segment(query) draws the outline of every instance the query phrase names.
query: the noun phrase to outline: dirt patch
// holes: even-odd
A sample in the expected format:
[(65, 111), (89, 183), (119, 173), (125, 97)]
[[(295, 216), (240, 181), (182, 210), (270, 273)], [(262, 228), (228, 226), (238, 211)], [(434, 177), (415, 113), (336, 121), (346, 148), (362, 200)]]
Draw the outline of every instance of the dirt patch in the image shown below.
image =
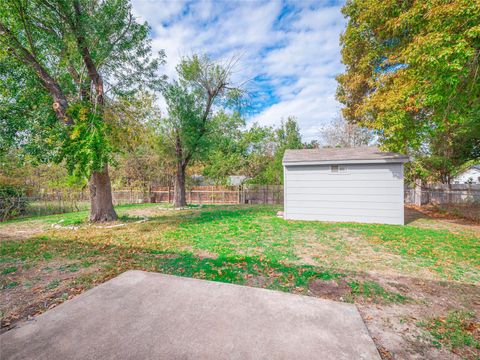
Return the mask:
[(352, 290), (345, 280), (341, 279), (335, 280), (329, 280), (315, 279), (310, 282), (309, 287), (309, 292), (314, 296), (329, 299), (335, 300), (342, 301), (349, 295), (350, 295)]
[(1, 224), (0, 229), (0, 241), (13, 240), (24, 240), (48, 230), (50, 226), (41, 221), (29, 221), (27, 222), (16, 222), (5, 224)]
[(480, 286), (476, 285), (442, 281), (434, 281), (403, 276), (388, 276), (376, 273), (366, 273), (357, 275), (366, 280), (376, 281), (388, 291), (396, 291), (414, 300), (403, 304), (380, 304), (356, 303), (372, 336), (384, 359), (459, 359), (462, 358), (445, 348), (435, 346), (432, 337), (420, 325), (420, 321), (430, 318), (445, 316), (449, 311), (460, 309), (472, 311), (479, 317), (480, 313)]
[[(82, 268), (72, 262), (60, 262), (56, 261), (47, 263), (45, 262), (39, 263), (32, 267), (26, 267), (21, 264), (5, 266), (1, 268), (2, 274), (0, 278), (1, 291), (0, 292), (0, 306), (1, 324), (0, 333), (6, 331), (19, 320), (26, 319), (39, 314), (76, 295), (84, 290), (82, 286), (72, 286), (72, 282), (81, 276), (97, 271), (97, 267)], [(8, 269), (16, 269), (7, 274)]]
[(124, 215), (127, 215), (133, 217), (145, 217), (147, 218), (159, 216), (167, 214), (169, 212), (166, 208), (158, 206), (147, 206), (149, 207), (145, 207), (133, 209), (125, 209), (123, 212)]
[(272, 283), (272, 279), (268, 279), (270, 278), (263, 276), (259, 275), (261, 276), (249, 276), (245, 283), (246, 286), (256, 287), (263, 288), (267, 287), (268, 285)]
[(433, 341), (427, 333), (416, 324), (426, 316), (427, 307), (419, 305), (395, 305), (384, 306), (363, 304), (357, 306), (374, 341), (381, 354), (383, 359), (448, 359), (455, 360), (461, 358), (445, 348), (439, 348), (433, 345)]
[[(339, 301), (354, 300), (383, 359), (478, 359), (480, 355), (480, 349), (456, 349), (452, 352), (447, 348), (439, 346), (425, 328), (421, 326), (421, 322), (433, 318), (441, 318), (453, 310), (466, 310), (476, 314), (476, 322), (480, 321), (480, 285), (446, 281), (438, 281), (421, 278), (371, 271), (373, 272), (355, 272), (344, 278), (330, 280), (314, 279), (309, 284), (307, 295)], [(347, 281), (366, 282), (378, 283), (385, 291), (402, 295), (407, 300), (400, 302), (373, 302), (364, 298), (351, 298), (352, 290)], [(257, 287), (259, 279), (252, 279)], [(259, 286), (263, 286), (269, 279), (265, 279)]]

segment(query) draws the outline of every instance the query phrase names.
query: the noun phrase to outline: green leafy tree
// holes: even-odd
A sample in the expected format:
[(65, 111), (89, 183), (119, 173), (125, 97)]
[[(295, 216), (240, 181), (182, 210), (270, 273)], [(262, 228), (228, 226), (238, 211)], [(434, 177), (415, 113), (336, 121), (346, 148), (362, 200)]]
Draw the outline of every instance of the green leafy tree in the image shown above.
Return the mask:
[(165, 147), (163, 142), (158, 136), (157, 121), (160, 116), (160, 110), (157, 104), (157, 99), (152, 94), (144, 93), (139, 93), (136, 97), (120, 98), (116, 105), (110, 109), (113, 113), (111, 117), (120, 123), (114, 127), (120, 131), (111, 135), (118, 150), (115, 154), (114, 165), (111, 170), (112, 181), (115, 186), (139, 188), (147, 190), (152, 186), (164, 186), (171, 182), (172, 176), (172, 161), (164, 154)]
[(274, 132), (270, 149), (272, 154), (271, 159), (264, 168), (251, 182), (262, 184), (283, 184), (283, 165), (282, 163), (285, 150), (290, 149), (300, 149), (305, 147), (302, 140), (298, 124), (296, 118), (292, 116), (289, 116), (286, 121), (282, 121), (280, 126)]
[(349, 22), (341, 38), (342, 58), (347, 70), (338, 77), (338, 98), (344, 105), (343, 114), (347, 120), (375, 130), (381, 144), (387, 149), (412, 154), (415, 160), (411, 170), (417, 175), (448, 183), (454, 170), (469, 160), (480, 157), (480, 83), (479, 79), (480, 35), (480, 6), (478, 1), (464, 0), (435, 0), (413, 1), (379, 0), (349, 0), (342, 10)]
[(118, 217), (113, 208), (108, 164), (112, 161), (112, 152), (116, 149), (109, 134), (115, 133), (115, 123), (108, 109), (120, 96), (130, 96), (141, 88), (148, 86), (158, 88), (164, 80), (155, 74), (162, 59), (151, 59), (147, 25), (137, 23), (131, 13), (131, 7), (128, 0), (105, 0), (101, 1), (79, 0), (4, 0), (0, 9), (0, 105), (0, 123), (6, 127), (0, 132), (2, 148), (14, 145), (25, 149), (47, 160), (64, 161), (70, 171), (88, 178), (91, 197), (90, 221), (112, 221)]
[(240, 89), (230, 86), (230, 79), (233, 63), (224, 64), (212, 60), (207, 56), (194, 56), (183, 59), (177, 67), (178, 81), (174, 81), (167, 85), (163, 93), (168, 109), (168, 117), (163, 120), (163, 133), (170, 150), (170, 156), (175, 159), (176, 167), (176, 174), (174, 188), (174, 204), (177, 208), (186, 206), (185, 186), (186, 168), (194, 161), (206, 156), (206, 152), (210, 149), (214, 139), (211, 134), (219, 130), (218, 117), (215, 116), (215, 108), (222, 108), (228, 105), (229, 101), (238, 98), (241, 93)]
[(229, 115), (225, 113), (221, 113), (222, 117), (220, 131), (215, 132), (213, 145), (206, 159), (203, 161), (204, 165), (203, 174), (217, 183), (226, 185), (229, 175), (243, 175), (250, 179), (255, 178), (264, 171), (273, 158), (274, 139), (275, 135), (272, 127), (264, 127), (254, 124), (247, 129), (244, 120), (236, 113)]
[(242, 171), (245, 166), (245, 143), (244, 141), (245, 121), (238, 112), (230, 114), (220, 110), (213, 118), (215, 131), (211, 133), (211, 145), (205, 156), (202, 160), (203, 168), (202, 172), (204, 176), (218, 184), (226, 185), (229, 175), (243, 175)]
[(253, 124), (243, 135), (243, 139), (242, 139), (245, 149), (245, 159), (244, 174), (251, 179), (250, 182), (258, 182), (259, 177), (269, 165), (274, 158), (275, 150), (275, 128), (268, 126), (261, 126), (257, 124)]

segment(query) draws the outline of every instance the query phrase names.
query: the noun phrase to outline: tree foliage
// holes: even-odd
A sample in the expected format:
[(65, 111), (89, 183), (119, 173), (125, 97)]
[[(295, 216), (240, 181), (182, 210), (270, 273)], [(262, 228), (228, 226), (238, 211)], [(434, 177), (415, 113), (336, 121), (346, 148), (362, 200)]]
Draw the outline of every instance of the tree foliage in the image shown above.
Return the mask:
[(381, 143), (388, 149), (413, 154), (415, 159), (414, 171), (417, 175), (445, 182), (449, 182), (452, 171), (466, 161), (480, 157), (480, 83), (479, 79), (480, 35), (480, 3), (476, 0), (436, 0), (414, 1), (378, 0), (348, 0), (342, 11), (349, 21), (341, 39), (343, 60), (347, 70), (339, 76), (338, 98), (345, 106), (342, 113), (349, 122), (357, 123), (375, 130)]
[(205, 55), (194, 55), (190, 57), (185, 57), (177, 67), (178, 79), (173, 81), (165, 87), (163, 94), (167, 104), (168, 116), (162, 120), (162, 125), (164, 137), (170, 145), (170, 152), (177, 165), (174, 200), (176, 206), (185, 206), (185, 175), (187, 167), (191, 162), (203, 158), (209, 149), (216, 131), (221, 131), (223, 117), (216, 115), (218, 110), (223, 108), (241, 95), (241, 90), (230, 85), (233, 61), (225, 64), (214, 60)]
[(13, 145), (28, 150), (31, 144), (35, 144), (33, 154), (47, 154), (46, 159), (65, 163), (70, 171), (90, 179), (91, 208), (90, 219), (94, 221), (113, 220), (117, 217), (113, 208), (108, 165), (112, 160), (113, 145), (111, 135), (117, 122), (109, 121), (106, 110), (122, 96), (131, 96), (146, 86), (157, 90), (165, 81), (155, 73), (163, 59), (163, 53), (159, 59), (151, 57), (148, 25), (138, 23), (133, 17), (129, 0), (105, 0), (101, 1), (81, 0), (5, 0), (0, 8), (0, 76), (3, 80), (0, 86), (0, 104), (4, 107), (0, 112), (0, 122), (8, 128), (0, 133), (2, 150)]
[[(70, 1), (63, 0), (52, 2), (45, 0), (6, 0), (0, 10), (0, 41), (3, 46), (0, 52), (0, 76), (3, 80), (0, 89), (0, 121), (2, 125), (1, 143), (3, 148), (16, 144), (36, 155), (45, 157), (44, 149), (50, 150), (48, 160), (66, 161), (68, 168), (88, 177), (93, 171), (102, 169), (110, 160), (110, 142), (111, 125), (107, 125), (102, 112), (119, 96), (132, 94), (146, 86), (158, 88), (164, 81), (155, 74), (163, 58), (154, 59), (150, 57), (150, 41), (148, 37), (149, 26), (136, 22), (131, 13), (129, 2), (108, 0), (96, 2), (86, 0)], [(55, 119), (55, 114), (69, 126), (64, 126)]]
[(273, 136), (271, 142), (271, 161), (266, 162), (265, 168), (255, 177), (250, 182), (261, 184), (283, 184), (283, 167), (282, 160), (286, 149), (300, 149), (306, 147), (302, 142), (300, 131), (296, 118), (290, 115), (285, 122), (282, 119), (280, 126), (273, 131)]
[(222, 184), (226, 184), (230, 175), (242, 175), (251, 179), (255, 178), (264, 171), (268, 164), (272, 159), (272, 143), (274, 138), (273, 129), (270, 127), (264, 127), (254, 124), (248, 128), (245, 127), (245, 120), (236, 113), (230, 116), (222, 112), (222, 117), (227, 117), (230, 119), (222, 121), (223, 126), (221, 130), (215, 132), (215, 137), (210, 151), (204, 161), (203, 174), (217, 183)]

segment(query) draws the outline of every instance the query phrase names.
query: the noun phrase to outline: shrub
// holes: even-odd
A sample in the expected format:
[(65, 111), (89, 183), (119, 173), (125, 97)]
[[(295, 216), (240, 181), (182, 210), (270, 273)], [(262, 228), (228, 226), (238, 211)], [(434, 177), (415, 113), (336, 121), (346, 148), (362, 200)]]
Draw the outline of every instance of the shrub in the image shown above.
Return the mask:
[(25, 214), (28, 203), (28, 200), (25, 195), (25, 189), (21, 187), (5, 184), (0, 184), (0, 221), (4, 221), (8, 219), (14, 218)]

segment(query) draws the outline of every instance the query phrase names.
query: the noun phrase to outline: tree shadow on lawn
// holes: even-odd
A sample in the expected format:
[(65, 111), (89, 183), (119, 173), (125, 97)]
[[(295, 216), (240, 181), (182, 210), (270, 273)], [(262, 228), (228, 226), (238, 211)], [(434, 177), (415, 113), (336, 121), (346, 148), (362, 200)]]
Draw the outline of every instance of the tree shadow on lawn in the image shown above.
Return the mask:
[(121, 215), (119, 219), (124, 222), (133, 222), (145, 219), (151, 221), (183, 223), (192, 221), (196, 224), (201, 224), (238, 218), (241, 219), (247, 216), (262, 213), (269, 215), (274, 216), (278, 207), (270, 205), (265, 206), (253, 205), (221, 205), (211, 207), (207, 206), (193, 208), (189, 208), (180, 210), (176, 209), (166, 210), (164, 214), (144, 217), (140, 215), (130, 215), (127, 213)]

